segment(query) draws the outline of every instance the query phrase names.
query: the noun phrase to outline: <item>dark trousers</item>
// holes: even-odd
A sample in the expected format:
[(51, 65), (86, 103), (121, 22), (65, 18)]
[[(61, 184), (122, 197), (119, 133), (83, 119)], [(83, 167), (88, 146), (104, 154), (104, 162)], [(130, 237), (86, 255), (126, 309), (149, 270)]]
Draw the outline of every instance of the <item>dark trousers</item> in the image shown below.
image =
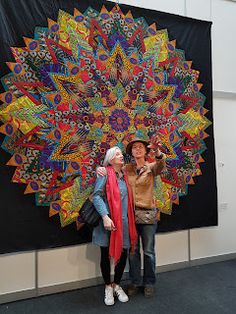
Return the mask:
[[(101, 251), (101, 257), (100, 264), (102, 276), (106, 285), (112, 284), (111, 283), (111, 278), (110, 274), (111, 270), (109, 254), (109, 247), (100, 247)], [(116, 265), (114, 271), (114, 283), (119, 285), (124, 271), (126, 265), (127, 255), (127, 249), (123, 249), (119, 262)]]

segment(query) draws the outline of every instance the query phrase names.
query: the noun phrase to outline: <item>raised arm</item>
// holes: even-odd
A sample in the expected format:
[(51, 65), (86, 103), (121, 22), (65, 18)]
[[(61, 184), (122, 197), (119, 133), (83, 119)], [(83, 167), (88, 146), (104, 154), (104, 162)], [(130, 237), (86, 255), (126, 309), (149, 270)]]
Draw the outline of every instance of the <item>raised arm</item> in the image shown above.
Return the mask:
[(165, 154), (162, 153), (161, 158), (156, 157), (156, 160), (148, 165), (150, 166), (152, 172), (154, 175), (155, 176), (160, 175), (163, 169), (165, 168), (166, 164), (166, 158)]
[(155, 162), (151, 163), (150, 162), (150, 167), (154, 175), (156, 176), (160, 174), (164, 168), (166, 164), (165, 160), (166, 158), (165, 154), (162, 153), (160, 148), (162, 146), (160, 138), (158, 135), (156, 135), (152, 137), (150, 144), (148, 147), (154, 152), (155, 158), (156, 159)]

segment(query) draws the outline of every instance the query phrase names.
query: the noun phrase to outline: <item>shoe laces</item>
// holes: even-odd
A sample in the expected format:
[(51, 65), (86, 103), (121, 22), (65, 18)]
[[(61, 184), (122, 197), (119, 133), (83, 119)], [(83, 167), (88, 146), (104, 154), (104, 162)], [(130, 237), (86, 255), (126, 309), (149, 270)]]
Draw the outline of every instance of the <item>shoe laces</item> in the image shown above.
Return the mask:
[(105, 288), (105, 298), (109, 298), (113, 297), (113, 288), (109, 286)]
[(121, 287), (117, 285), (114, 289), (115, 293), (119, 296), (125, 296), (126, 295), (122, 288)]

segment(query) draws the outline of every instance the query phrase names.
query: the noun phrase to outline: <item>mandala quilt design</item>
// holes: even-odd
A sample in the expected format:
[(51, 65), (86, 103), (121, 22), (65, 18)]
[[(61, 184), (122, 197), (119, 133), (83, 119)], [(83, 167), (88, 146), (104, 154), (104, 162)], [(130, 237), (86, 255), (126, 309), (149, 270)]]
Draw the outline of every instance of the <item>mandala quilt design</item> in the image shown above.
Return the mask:
[(207, 136), (206, 129), (211, 123), (204, 115), (208, 112), (204, 107), (205, 97), (200, 91), (202, 84), (198, 83), (199, 72), (191, 67), (192, 61), (186, 61), (184, 51), (176, 48), (176, 40), (169, 41), (167, 29), (158, 29), (156, 24), (148, 25), (144, 18), (134, 18), (131, 11), (124, 14), (118, 4), (108, 11), (104, 5), (99, 12), (90, 7), (83, 13), (75, 9), (74, 16), (60, 10), (57, 21), (48, 20), (48, 27), (36, 27), (33, 39), (24, 37), (25, 47), (11, 48), (16, 62), (7, 62), (11, 72), (1, 79), (5, 89), (0, 98), (3, 103), (0, 108), (0, 118), (3, 123), (0, 128), (0, 132), (6, 135), (1, 147), (11, 155), (8, 165), (17, 167), (11, 181), (26, 184), (25, 193), (35, 193), (37, 206), (50, 206), (49, 215), (59, 214), (62, 227), (76, 221), (78, 228), (81, 224), (79, 214), (80, 208), (93, 189), (96, 166), (102, 163), (106, 150), (112, 146), (117, 145), (123, 150), (132, 137), (136, 136), (148, 141), (155, 134), (159, 134), (163, 144), (163, 150), (167, 157), (167, 165), (165, 171), (155, 181), (156, 206), (164, 213), (171, 214), (173, 203), (178, 204), (180, 196), (188, 194), (188, 185), (194, 184), (194, 177), (201, 174), (200, 163), (204, 161), (201, 155), (206, 148), (204, 140)]

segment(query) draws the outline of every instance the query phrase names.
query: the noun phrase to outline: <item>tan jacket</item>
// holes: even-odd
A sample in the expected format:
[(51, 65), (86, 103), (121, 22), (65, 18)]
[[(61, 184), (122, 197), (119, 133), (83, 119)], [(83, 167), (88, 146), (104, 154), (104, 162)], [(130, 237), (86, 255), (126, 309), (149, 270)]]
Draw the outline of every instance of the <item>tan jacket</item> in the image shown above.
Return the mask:
[(137, 207), (151, 209), (155, 208), (154, 188), (154, 182), (155, 176), (159, 175), (165, 166), (165, 158), (158, 160), (152, 164), (147, 162), (139, 174), (137, 172), (137, 168), (135, 164), (128, 164), (124, 167), (127, 174), (129, 183), (131, 187), (132, 191), (132, 195), (134, 200), (134, 205)]

